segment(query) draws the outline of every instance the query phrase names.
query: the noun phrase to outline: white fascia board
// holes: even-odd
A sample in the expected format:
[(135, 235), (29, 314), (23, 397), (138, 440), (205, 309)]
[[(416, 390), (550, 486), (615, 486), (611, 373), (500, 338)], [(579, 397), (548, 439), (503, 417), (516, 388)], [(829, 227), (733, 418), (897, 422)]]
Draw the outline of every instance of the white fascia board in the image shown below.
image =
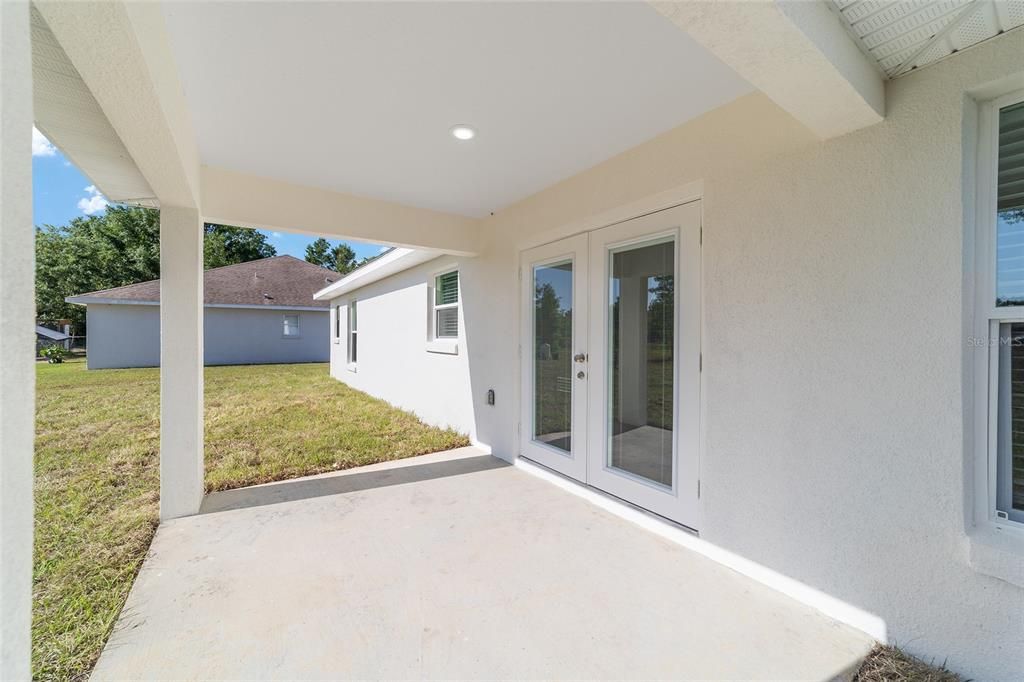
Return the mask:
[[(290, 310), (328, 313), (329, 309), (317, 306), (254, 305), (242, 304), (222, 304), (213, 303), (204, 304), (204, 308), (217, 308), (263, 310)], [(159, 301), (138, 301), (87, 296), (71, 296), (65, 298), (65, 302), (86, 306), (92, 304), (115, 305), (159, 306)]]
[(351, 292), (372, 283), (420, 264), (437, 258), (445, 254), (435, 251), (404, 248), (396, 248), (371, 262), (355, 270), (341, 279), (322, 289), (313, 295), (314, 300), (330, 300)]

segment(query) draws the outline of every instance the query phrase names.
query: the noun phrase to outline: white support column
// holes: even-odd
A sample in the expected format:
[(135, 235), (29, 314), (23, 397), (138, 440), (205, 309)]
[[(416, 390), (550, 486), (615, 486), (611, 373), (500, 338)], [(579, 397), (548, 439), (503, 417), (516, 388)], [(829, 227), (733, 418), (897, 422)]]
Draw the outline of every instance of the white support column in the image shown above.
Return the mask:
[(30, 645), (33, 532), (33, 454), (35, 391), (34, 341), (34, 234), (31, 198), (32, 91), (29, 6), (27, 1), (0, 2), (0, 540), (0, 680), (30, 679)]
[(161, 477), (160, 509), (161, 521), (197, 513), (203, 497), (204, 481), (203, 420), (203, 223), (197, 209), (163, 206), (160, 218), (160, 257), (161, 263), (160, 300), (161, 348), (160, 354), (161, 444)]

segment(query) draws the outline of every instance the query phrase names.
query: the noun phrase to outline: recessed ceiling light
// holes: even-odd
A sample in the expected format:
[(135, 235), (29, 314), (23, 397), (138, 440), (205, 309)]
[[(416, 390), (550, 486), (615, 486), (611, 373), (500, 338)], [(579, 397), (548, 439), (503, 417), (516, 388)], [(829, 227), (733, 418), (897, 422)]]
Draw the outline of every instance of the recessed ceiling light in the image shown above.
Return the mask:
[(471, 126), (464, 124), (459, 124), (452, 127), (450, 131), (455, 138), (462, 141), (466, 141), (472, 139), (476, 136), (476, 130)]

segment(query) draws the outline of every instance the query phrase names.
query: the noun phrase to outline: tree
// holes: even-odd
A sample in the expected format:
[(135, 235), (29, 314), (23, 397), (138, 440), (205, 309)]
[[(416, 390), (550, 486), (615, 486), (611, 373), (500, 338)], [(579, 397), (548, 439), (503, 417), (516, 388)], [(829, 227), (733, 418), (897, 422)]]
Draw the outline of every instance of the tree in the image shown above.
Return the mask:
[(276, 249), (266, 241), (266, 236), (255, 230), (207, 223), (204, 227), (204, 267), (208, 269), (275, 256)]
[(117, 206), (109, 206), (104, 215), (75, 218), (65, 226), (46, 225), (36, 229), (36, 295), (37, 317), (44, 320), (70, 319), (77, 330), (84, 330), (85, 308), (64, 302), (65, 296), (159, 278), (159, 212), (151, 209)]
[(344, 275), (358, 267), (354, 250), (346, 243), (342, 243), (332, 248), (327, 240), (323, 238), (318, 238), (306, 247), (305, 261), (339, 272)]
[[(159, 278), (159, 211), (147, 208), (111, 205), (104, 214), (77, 218), (62, 226), (44, 225), (36, 229), (36, 295), (37, 317), (42, 320), (70, 319), (77, 333), (85, 330), (85, 307), (64, 302), (65, 297)], [(207, 224), (204, 228), (204, 263), (208, 268), (274, 256), (275, 251), (262, 234), (253, 230)]]
[(674, 342), (673, 332), (674, 326), (674, 277), (670, 275), (654, 275), (655, 286), (648, 289), (648, 313), (647, 317), (648, 325), (648, 342), (663, 345), (667, 351)]
[(550, 353), (550, 359), (558, 359), (562, 351), (567, 351), (571, 342), (571, 311), (562, 308), (562, 302), (553, 285), (549, 282), (535, 284), (535, 334), (537, 344), (547, 344), (545, 354)]

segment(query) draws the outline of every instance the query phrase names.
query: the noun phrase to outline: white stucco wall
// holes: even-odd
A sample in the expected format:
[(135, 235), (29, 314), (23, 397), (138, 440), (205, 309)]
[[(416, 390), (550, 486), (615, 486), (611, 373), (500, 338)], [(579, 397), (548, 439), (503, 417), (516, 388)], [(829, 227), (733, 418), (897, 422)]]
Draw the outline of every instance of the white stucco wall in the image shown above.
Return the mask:
[[(331, 363), (335, 376), (440, 423), (465, 424), (499, 456), (514, 460), (518, 449), (518, 257), (522, 249), (577, 232), (587, 219), (686, 183), (703, 182), (704, 243), (702, 538), (885, 619), (891, 641), (977, 679), (1024, 679), (1024, 589), (973, 569), (968, 558), (973, 463), (977, 453), (967, 446), (971, 376), (964, 371), (971, 274), (970, 190), (974, 163), (971, 92), (987, 84), (994, 90), (1024, 86), (1024, 31), (1016, 31), (887, 85), (888, 116), (882, 124), (823, 143), (762, 95), (747, 96), (503, 210), (488, 220), (484, 255), (460, 262), (465, 342), (457, 359), (425, 355), (425, 267), (395, 276), (353, 294), (367, 302), (360, 309), (361, 352), (357, 374), (344, 374), (344, 361)], [(497, 391), (497, 409), (484, 405), (488, 387)], [(444, 361), (458, 371), (439, 372)]]
[[(204, 314), (204, 363), (208, 365), (323, 362), (328, 361), (329, 316), (327, 311), (296, 311), (206, 307)], [(87, 365), (91, 369), (159, 366), (159, 308), (154, 305), (124, 305), (90, 304), (87, 309)], [(282, 317), (285, 313), (300, 315), (300, 338), (285, 338), (282, 334)]]
[[(444, 257), (423, 264), (331, 301), (332, 329), (336, 306), (341, 305), (341, 336), (339, 344), (331, 340), (331, 375), (346, 383), (415, 413), (423, 421), (441, 427), (452, 427), (477, 441), (473, 394), (482, 392), (485, 396), (488, 387), (474, 385), (470, 378), (467, 347), (475, 340), (468, 334), (460, 310), (460, 337), (457, 341), (458, 354), (430, 352), (427, 348), (429, 315), (428, 292), (435, 274), (462, 267), (464, 259)], [(347, 364), (347, 305), (353, 299), (358, 301), (358, 358), (354, 371)], [(460, 301), (466, 292), (460, 281)], [(481, 399), (479, 409), (491, 409)], [(505, 410), (513, 405), (508, 401)]]

